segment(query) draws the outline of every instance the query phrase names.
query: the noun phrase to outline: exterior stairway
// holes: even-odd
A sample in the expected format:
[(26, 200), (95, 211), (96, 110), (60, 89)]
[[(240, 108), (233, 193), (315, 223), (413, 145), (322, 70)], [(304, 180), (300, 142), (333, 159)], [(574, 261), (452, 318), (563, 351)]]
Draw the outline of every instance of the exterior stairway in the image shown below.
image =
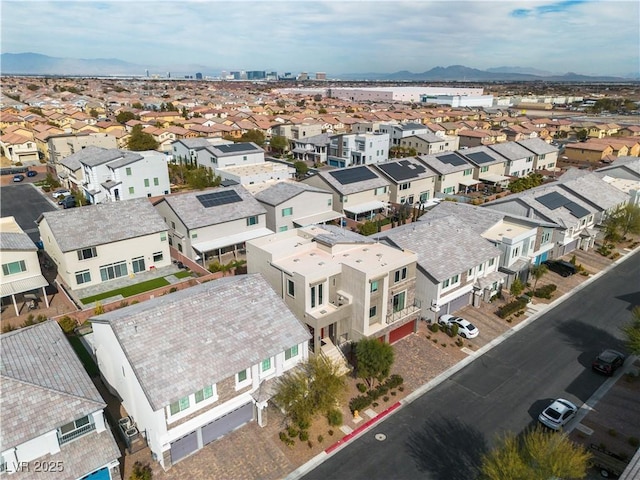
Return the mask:
[(343, 375), (348, 375), (353, 369), (342, 352), (337, 346), (335, 346), (329, 337), (326, 337), (321, 339), (321, 346), (320, 353), (322, 357), (330, 361), (339, 368), (338, 369), (337, 373)]

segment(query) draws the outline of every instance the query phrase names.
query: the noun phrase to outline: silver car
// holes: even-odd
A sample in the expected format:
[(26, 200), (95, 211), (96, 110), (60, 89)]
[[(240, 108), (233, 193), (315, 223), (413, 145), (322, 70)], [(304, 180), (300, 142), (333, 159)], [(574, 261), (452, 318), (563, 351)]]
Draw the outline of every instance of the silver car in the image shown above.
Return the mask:
[(565, 399), (560, 398), (551, 403), (539, 416), (538, 419), (542, 424), (551, 429), (556, 431), (561, 429), (576, 415), (578, 408), (571, 402)]

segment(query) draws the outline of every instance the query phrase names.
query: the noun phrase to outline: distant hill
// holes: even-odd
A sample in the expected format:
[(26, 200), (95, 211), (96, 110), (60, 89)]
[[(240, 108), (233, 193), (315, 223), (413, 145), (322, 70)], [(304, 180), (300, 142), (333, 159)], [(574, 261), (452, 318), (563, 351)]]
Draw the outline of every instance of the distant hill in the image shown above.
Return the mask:
[[(174, 66), (140, 65), (113, 58), (109, 59), (81, 59), (52, 57), (36, 53), (3, 53), (0, 57), (0, 73), (7, 75), (53, 75), (94, 76), (145, 76), (145, 70), (155, 73), (171, 72), (172, 76), (179, 78), (183, 75), (194, 75), (197, 71), (207, 75), (219, 75), (215, 69), (201, 65)], [(458, 65), (444, 67), (439, 66), (421, 73), (414, 73), (406, 70), (393, 73), (363, 73), (327, 74), (327, 78), (337, 78), (343, 80), (398, 81), (450, 81), (463, 82), (500, 81), (550, 81), (573, 82), (618, 82), (629, 81), (629, 78), (606, 76), (590, 76), (568, 73), (561, 75), (525, 67), (499, 67), (481, 70)], [(638, 77), (630, 77), (636, 81)]]

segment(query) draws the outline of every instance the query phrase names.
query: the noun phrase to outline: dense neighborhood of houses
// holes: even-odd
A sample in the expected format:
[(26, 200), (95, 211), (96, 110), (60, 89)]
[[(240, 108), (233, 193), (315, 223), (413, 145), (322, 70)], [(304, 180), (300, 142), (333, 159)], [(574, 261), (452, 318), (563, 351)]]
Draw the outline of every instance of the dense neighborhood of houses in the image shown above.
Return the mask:
[[(68, 92), (58, 99), (42, 88), (19, 91), (30, 96), (2, 107), (0, 149), (12, 167), (45, 165), (50, 176), (82, 198), (84, 206), (42, 212), (35, 222), (41, 243), (37, 246), (11, 216), (1, 219), (2, 297), (18, 315), (18, 304), (31, 294), (48, 303), (41, 255), (57, 269), (56, 285), (88, 314), (92, 331), (86, 346), (107, 389), (121, 400), (138, 435), (142, 433), (154, 459), (166, 470), (213, 441), (250, 421), (266, 425), (265, 409), (275, 380), (314, 354), (326, 356), (348, 371), (344, 346), (368, 337), (394, 344), (415, 332), (420, 321), (432, 322), (463, 307), (485, 303), (518, 280), (527, 282), (531, 266), (594, 246), (597, 228), (616, 210), (629, 204), (640, 205), (640, 129), (632, 126), (522, 116), (501, 108), (491, 110), (435, 106), (413, 108), (404, 101), (349, 100), (350, 91), (329, 98), (317, 94), (275, 95), (270, 102), (228, 104), (221, 95), (200, 103), (177, 90), (175, 97), (137, 96), (127, 90), (110, 90), (107, 101)], [(43, 458), (66, 465), (56, 478), (118, 479), (118, 448), (103, 415), (105, 403), (54, 320), (2, 334), (1, 469), (30, 478), (19, 465)], [(134, 284), (145, 275), (172, 270), (176, 260), (205, 271), (213, 264), (246, 261), (246, 273), (194, 284), (162, 296), (109, 309), (109, 303), (84, 305), (81, 300), (110, 285)], [(204, 169), (221, 181), (219, 186), (189, 191), (170, 183), (170, 165)], [(157, 150), (130, 151), (126, 146), (133, 128), (138, 125), (157, 142)], [(536, 173), (545, 181), (539, 186), (512, 194), (510, 182)], [(562, 153), (554, 140), (586, 130), (588, 141), (567, 144)], [(562, 158), (592, 163), (593, 169), (559, 168)], [(240, 141), (243, 133), (261, 131), (266, 143)], [(285, 137), (287, 146), (282, 153), (269, 148), (269, 139)], [(137, 117), (120, 125), (115, 115), (127, 111)], [(309, 170), (300, 175), (294, 162), (304, 162)], [(32, 80), (15, 79), (15, 90)], [(363, 225), (375, 225), (375, 232), (364, 232)], [(162, 111), (170, 101), (178, 111)], [(86, 80), (86, 91), (97, 81)]]

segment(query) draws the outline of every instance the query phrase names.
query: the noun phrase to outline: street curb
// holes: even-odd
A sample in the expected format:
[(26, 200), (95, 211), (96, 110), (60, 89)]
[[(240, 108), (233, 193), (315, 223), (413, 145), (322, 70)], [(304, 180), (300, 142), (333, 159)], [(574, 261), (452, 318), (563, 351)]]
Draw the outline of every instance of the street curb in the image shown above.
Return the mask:
[(409, 394), (404, 398), (338, 441), (286, 476), (284, 480), (297, 480), (342, 449), (352, 440), (357, 438), (364, 434), (376, 424), (383, 421), (398, 411), (441, 383), (454, 374), (501, 343), (514, 334), (527, 326), (543, 314), (559, 305), (568, 299), (570, 295), (581, 290), (607, 272), (634, 255), (639, 251), (640, 247), (625, 254), (604, 269), (591, 276), (584, 282), (549, 304), (546, 308), (535, 313), (497, 337), (470, 355), (444, 371)]

